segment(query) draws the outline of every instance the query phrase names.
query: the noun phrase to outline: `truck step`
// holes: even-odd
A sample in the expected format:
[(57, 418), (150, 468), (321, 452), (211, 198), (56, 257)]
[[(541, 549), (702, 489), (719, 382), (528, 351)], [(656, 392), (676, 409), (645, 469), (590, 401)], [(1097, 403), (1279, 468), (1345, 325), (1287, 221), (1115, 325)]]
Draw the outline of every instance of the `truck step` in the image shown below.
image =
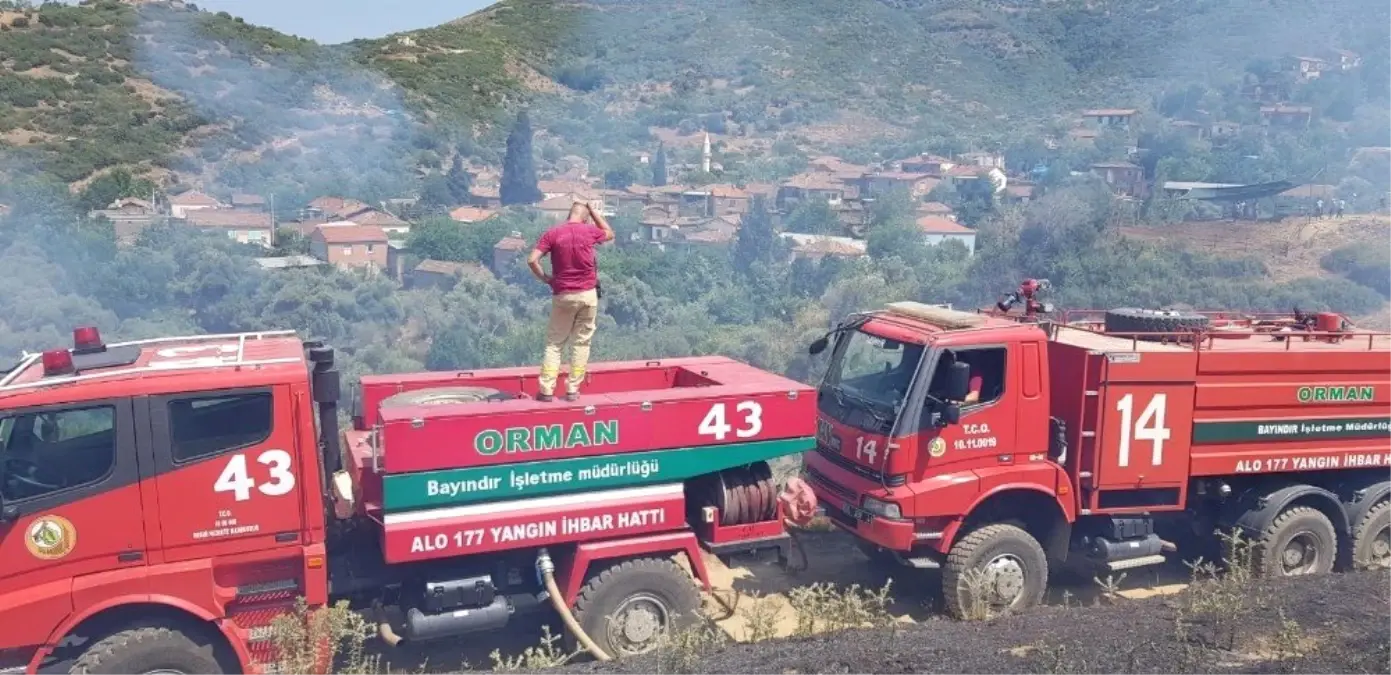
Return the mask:
[(1164, 555), (1157, 554), (1135, 558), (1113, 561), (1106, 564), (1107, 569), (1111, 571), (1119, 571), (1132, 569), (1165, 563), (1167, 559)]
[(932, 558), (926, 557), (917, 557), (911, 558), (898, 556), (899, 561), (906, 566), (916, 569), (940, 569), (940, 563)]

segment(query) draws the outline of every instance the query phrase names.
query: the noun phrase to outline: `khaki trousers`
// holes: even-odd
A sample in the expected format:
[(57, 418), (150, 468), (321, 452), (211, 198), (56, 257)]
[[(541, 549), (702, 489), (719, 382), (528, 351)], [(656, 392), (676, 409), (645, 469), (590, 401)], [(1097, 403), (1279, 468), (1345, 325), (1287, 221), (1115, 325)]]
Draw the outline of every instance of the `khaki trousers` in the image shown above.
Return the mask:
[(585, 376), (590, 353), (590, 344), (596, 329), (596, 322), (598, 299), (596, 289), (587, 291), (557, 294), (553, 296), (539, 383), (540, 393), (553, 396), (557, 382), (561, 363), (561, 347), (569, 340), (571, 347), (571, 369), (567, 384), (567, 391), (574, 393), (579, 391), (579, 387)]

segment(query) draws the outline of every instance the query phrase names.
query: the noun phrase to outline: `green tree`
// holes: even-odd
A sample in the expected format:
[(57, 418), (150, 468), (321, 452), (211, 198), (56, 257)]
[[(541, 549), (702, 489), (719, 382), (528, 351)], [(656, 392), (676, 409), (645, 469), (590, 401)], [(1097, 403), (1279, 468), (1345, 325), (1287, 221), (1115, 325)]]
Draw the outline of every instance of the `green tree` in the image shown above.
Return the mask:
[(667, 161), (664, 144), (659, 144), (657, 151), (652, 160), (652, 177), (651, 184), (654, 186), (667, 186), (668, 178)]
[(464, 167), (461, 155), (456, 154), (452, 161), (451, 166), (446, 176), (446, 187), (453, 200), (453, 205), (468, 204), (472, 202), (472, 177)]
[(631, 185), (636, 179), (632, 168), (628, 166), (623, 166), (608, 170), (604, 175), (605, 186), (610, 189), (624, 189)]
[(506, 141), (506, 145), (500, 189), (500, 200), (503, 205), (524, 204), (532, 204), (540, 201), (543, 195), (538, 188), (532, 147), (533, 141), (533, 131), (527, 114), (524, 110), (519, 113)]
[(156, 188), (153, 182), (146, 179), (137, 179), (126, 169), (118, 168), (95, 178), (84, 188), (79, 197), (79, 205), (85, 210), (103, 209), (116, 200), (129, 197), (134, 197), (149, 200)]
[(834, 211), (830, 207), (828, 203), (820, 200), (808, 200), (797, 205), (787, 217), (786, 230), (792, 232), (811, 234), (826, 234), (835, 235), (842, 234), (845, 228)]
[(733, 261), (735, 269), (745, 274), (749, 274), (757, 264), (767, 265), (779, 262), (780, 243), (773, 227), (771, 216), (767, 209), (765, 198), (760, 195), (754, 198), (749, 212), (738, 231), (733, 248)]
[(420, 203), (422, 207), (433, 210), (450, 207), (457, 204), (451, 191), (448, 179), (444, 176), (433, 174), (422, 180), (420, 195)]

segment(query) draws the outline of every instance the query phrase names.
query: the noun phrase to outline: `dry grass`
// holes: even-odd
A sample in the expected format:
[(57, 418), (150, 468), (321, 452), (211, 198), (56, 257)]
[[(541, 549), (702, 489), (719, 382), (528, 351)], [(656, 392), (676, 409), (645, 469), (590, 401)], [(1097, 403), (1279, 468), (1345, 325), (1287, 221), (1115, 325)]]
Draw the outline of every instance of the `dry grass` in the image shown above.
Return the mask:
[(877, 591), (862, 588), (857, 584), (843, 588), (831, 583), (817, 583), (790, 590), (786, 596), (796, 614), (797, 626), (795, 635), (806, 636), (825, 632), (868, 627), (892, 627), (897, 623), (888, 611), (892, 579)]
[(278, 657), (276, 665), (278, 673), (342, 673), (357, 674), (382, 672), (379, 659), (366, 655), (364, 648), (367, 639), (372, 633), (370, 624), (363, 616), (351, 610), (346, 601), (311, 609), (300, 597), (294, 611), (276, 617), (271, 624), (272, 641)]

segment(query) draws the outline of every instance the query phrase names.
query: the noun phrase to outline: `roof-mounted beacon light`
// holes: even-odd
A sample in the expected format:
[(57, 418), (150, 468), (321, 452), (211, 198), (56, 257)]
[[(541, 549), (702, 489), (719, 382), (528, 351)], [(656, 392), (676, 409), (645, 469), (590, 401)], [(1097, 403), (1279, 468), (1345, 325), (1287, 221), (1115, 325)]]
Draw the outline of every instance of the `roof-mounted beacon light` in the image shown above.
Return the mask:
[(41, 356), (43, 371), (45, 377), (76, 374), (70, 350), (64, 349), (56, 349), (43, 352)]
[(106, 348), (101, 338), (98, 328), (94, 326), (77, 327), (73, 331), (73, 353), (80, 354), (103, 352)]

